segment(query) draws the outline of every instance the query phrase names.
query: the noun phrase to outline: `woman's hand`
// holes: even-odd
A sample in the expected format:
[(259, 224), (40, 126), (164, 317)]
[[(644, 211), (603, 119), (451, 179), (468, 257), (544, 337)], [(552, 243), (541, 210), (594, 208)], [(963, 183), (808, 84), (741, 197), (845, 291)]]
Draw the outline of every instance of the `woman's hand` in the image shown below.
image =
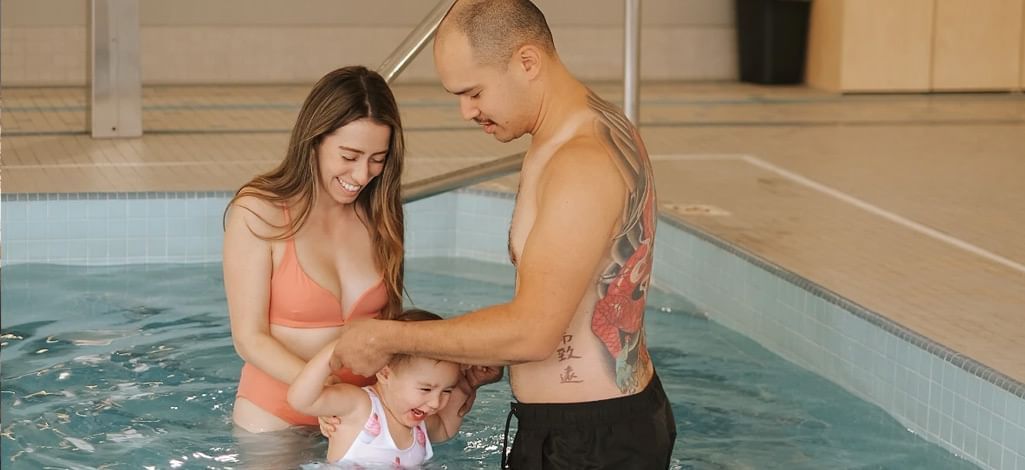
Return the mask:
[(320, 416), (318, 419), (321, 434), (330, 439), (332, 438), (332, 434), (336, 432), (338, 427), (341, 423), (341, 419), (337, 416)]
[[(337, 416), (319, 416), (318, 420), (321, 434), (330, 439), (333, 433), (337, 431), (337, 426), (341, 425), (341, 419)], [(338, 376), (332, 374), (325, 379), (324, 386), (328, 387), (342, 382)]]

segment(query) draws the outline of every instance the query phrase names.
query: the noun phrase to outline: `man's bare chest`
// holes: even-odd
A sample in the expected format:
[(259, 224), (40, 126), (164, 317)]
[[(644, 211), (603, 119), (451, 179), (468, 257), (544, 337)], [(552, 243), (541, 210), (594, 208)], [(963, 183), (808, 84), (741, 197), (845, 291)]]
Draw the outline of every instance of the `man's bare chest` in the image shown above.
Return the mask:
[(523, 191), (522, 186), (521, 189), (517, 194), (516, 203), (515, 203), (508, 236), (508, 248), (510, 261), (514, 266), (518, 266), (518, 262), (522, 257), (527, 239), (536, 219), (537, 211), (533, 199), (533, 195)]

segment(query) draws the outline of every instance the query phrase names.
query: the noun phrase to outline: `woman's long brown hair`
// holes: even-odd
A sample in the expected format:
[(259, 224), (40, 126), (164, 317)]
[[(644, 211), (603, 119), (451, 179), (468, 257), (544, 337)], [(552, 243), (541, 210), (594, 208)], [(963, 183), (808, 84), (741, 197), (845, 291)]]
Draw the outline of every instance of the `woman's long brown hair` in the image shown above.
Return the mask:
[(264, 239), (282, 240), (293, 237), (306, 222), (318, 194), (320, 170), (316, 150), (324, 136), (356, 120), (368, 118), (391, 128), (390, 144), (382, 172), (368, 184), (356, 199), (357, 213), (370, 234), (377, 266), (381, 271), (389, 294), (388, 306), (382, 312), (382, 318), (391, 319), (402, 313), (404, 226), (399, 181), (403, 170), (404, 142), (400, 116), (394, 96), (384, 79), (377, 73), (361, 66), (349, 66), (332, 71), (318, 81), (305, 100), (294, 125), (284, 160), (272, 171), (258, 175), (239, 189), (229, 204), (228, 209), (241, 197), (251, 196), (282, 206), (292, 206), (297, 210), (285, 225), (267, 224), (282, 229), (279, 234)]

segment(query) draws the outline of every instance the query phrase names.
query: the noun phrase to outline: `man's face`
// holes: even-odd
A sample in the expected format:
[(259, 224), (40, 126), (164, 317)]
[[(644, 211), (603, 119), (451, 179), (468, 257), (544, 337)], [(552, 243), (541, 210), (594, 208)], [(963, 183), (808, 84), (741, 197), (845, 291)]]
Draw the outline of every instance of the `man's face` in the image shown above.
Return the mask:
[(500, 65), (482, 65), (475, 60), (468, 39), (462, 33), (449, 31), (438, 38), (434, 48), (435, 64), (443, 85), (450, 92), (458, 97), (462, 118), (476, 122), (486, 132), (502, 142), (509, 142), (530, 131), (529, 112), (530, 106), (525, 81), (516, 69), (517, 64), (512, 60), (507, 68)]

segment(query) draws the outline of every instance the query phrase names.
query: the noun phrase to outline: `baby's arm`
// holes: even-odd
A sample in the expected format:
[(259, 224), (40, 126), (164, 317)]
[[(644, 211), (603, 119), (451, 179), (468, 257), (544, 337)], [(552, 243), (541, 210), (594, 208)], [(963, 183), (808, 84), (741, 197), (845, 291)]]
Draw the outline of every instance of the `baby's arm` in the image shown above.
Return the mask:
[(481, 386), (496, 382), (503, 377), (504, 369), (485, 366), (470, 366), (460, 373), (460, 381), (454, 389), (446, 406), (435, 415), (428, 418), (427, 423), (429, 435), (433, 442), (441, 442), (453, 437), (460, 427), (462, 422), (462, 417), (469, 412), (474, 401), (477, 389)]
[(500, 367), (478, 366), (470, 366), (461, 373), (460, 381), (454, 389), (447, 405), (435, 415), (428, 418), (427, 423), (429, 436), (432, 442), (441, 442), (453, 437), (460, 427), (462, 422), (462, 417), (469, 412), (476, 397), (477, 389), (481, 386), (497, 382), (504, 376), (504, 369)]
[(350, 384), (341, 383), (328, 386), (324, 385), (325, 381), (332, 373), (329, 363), (335, 345), (332, 341), (308, 362), (289, 388), (287, 398), (289, 405), (302, 413), (313, 416), (328, 416), (332, 415), (344, 417), (357, 409), (361, 399), (366, 400), (366, 394), (360, 388)]
[(434, 415), (428, 417), (426, 423), (428, 431), (428, 435), (432, 443), (442, 442), (448, 440), (456, 434), (461, 425), (463, 418), (459, 413), (460, 409), (469, 399), (469, 395), (466, 390), (471, 389), (460, 384), (453, 388), (448, 402), (445, 407), (440, 410)]

